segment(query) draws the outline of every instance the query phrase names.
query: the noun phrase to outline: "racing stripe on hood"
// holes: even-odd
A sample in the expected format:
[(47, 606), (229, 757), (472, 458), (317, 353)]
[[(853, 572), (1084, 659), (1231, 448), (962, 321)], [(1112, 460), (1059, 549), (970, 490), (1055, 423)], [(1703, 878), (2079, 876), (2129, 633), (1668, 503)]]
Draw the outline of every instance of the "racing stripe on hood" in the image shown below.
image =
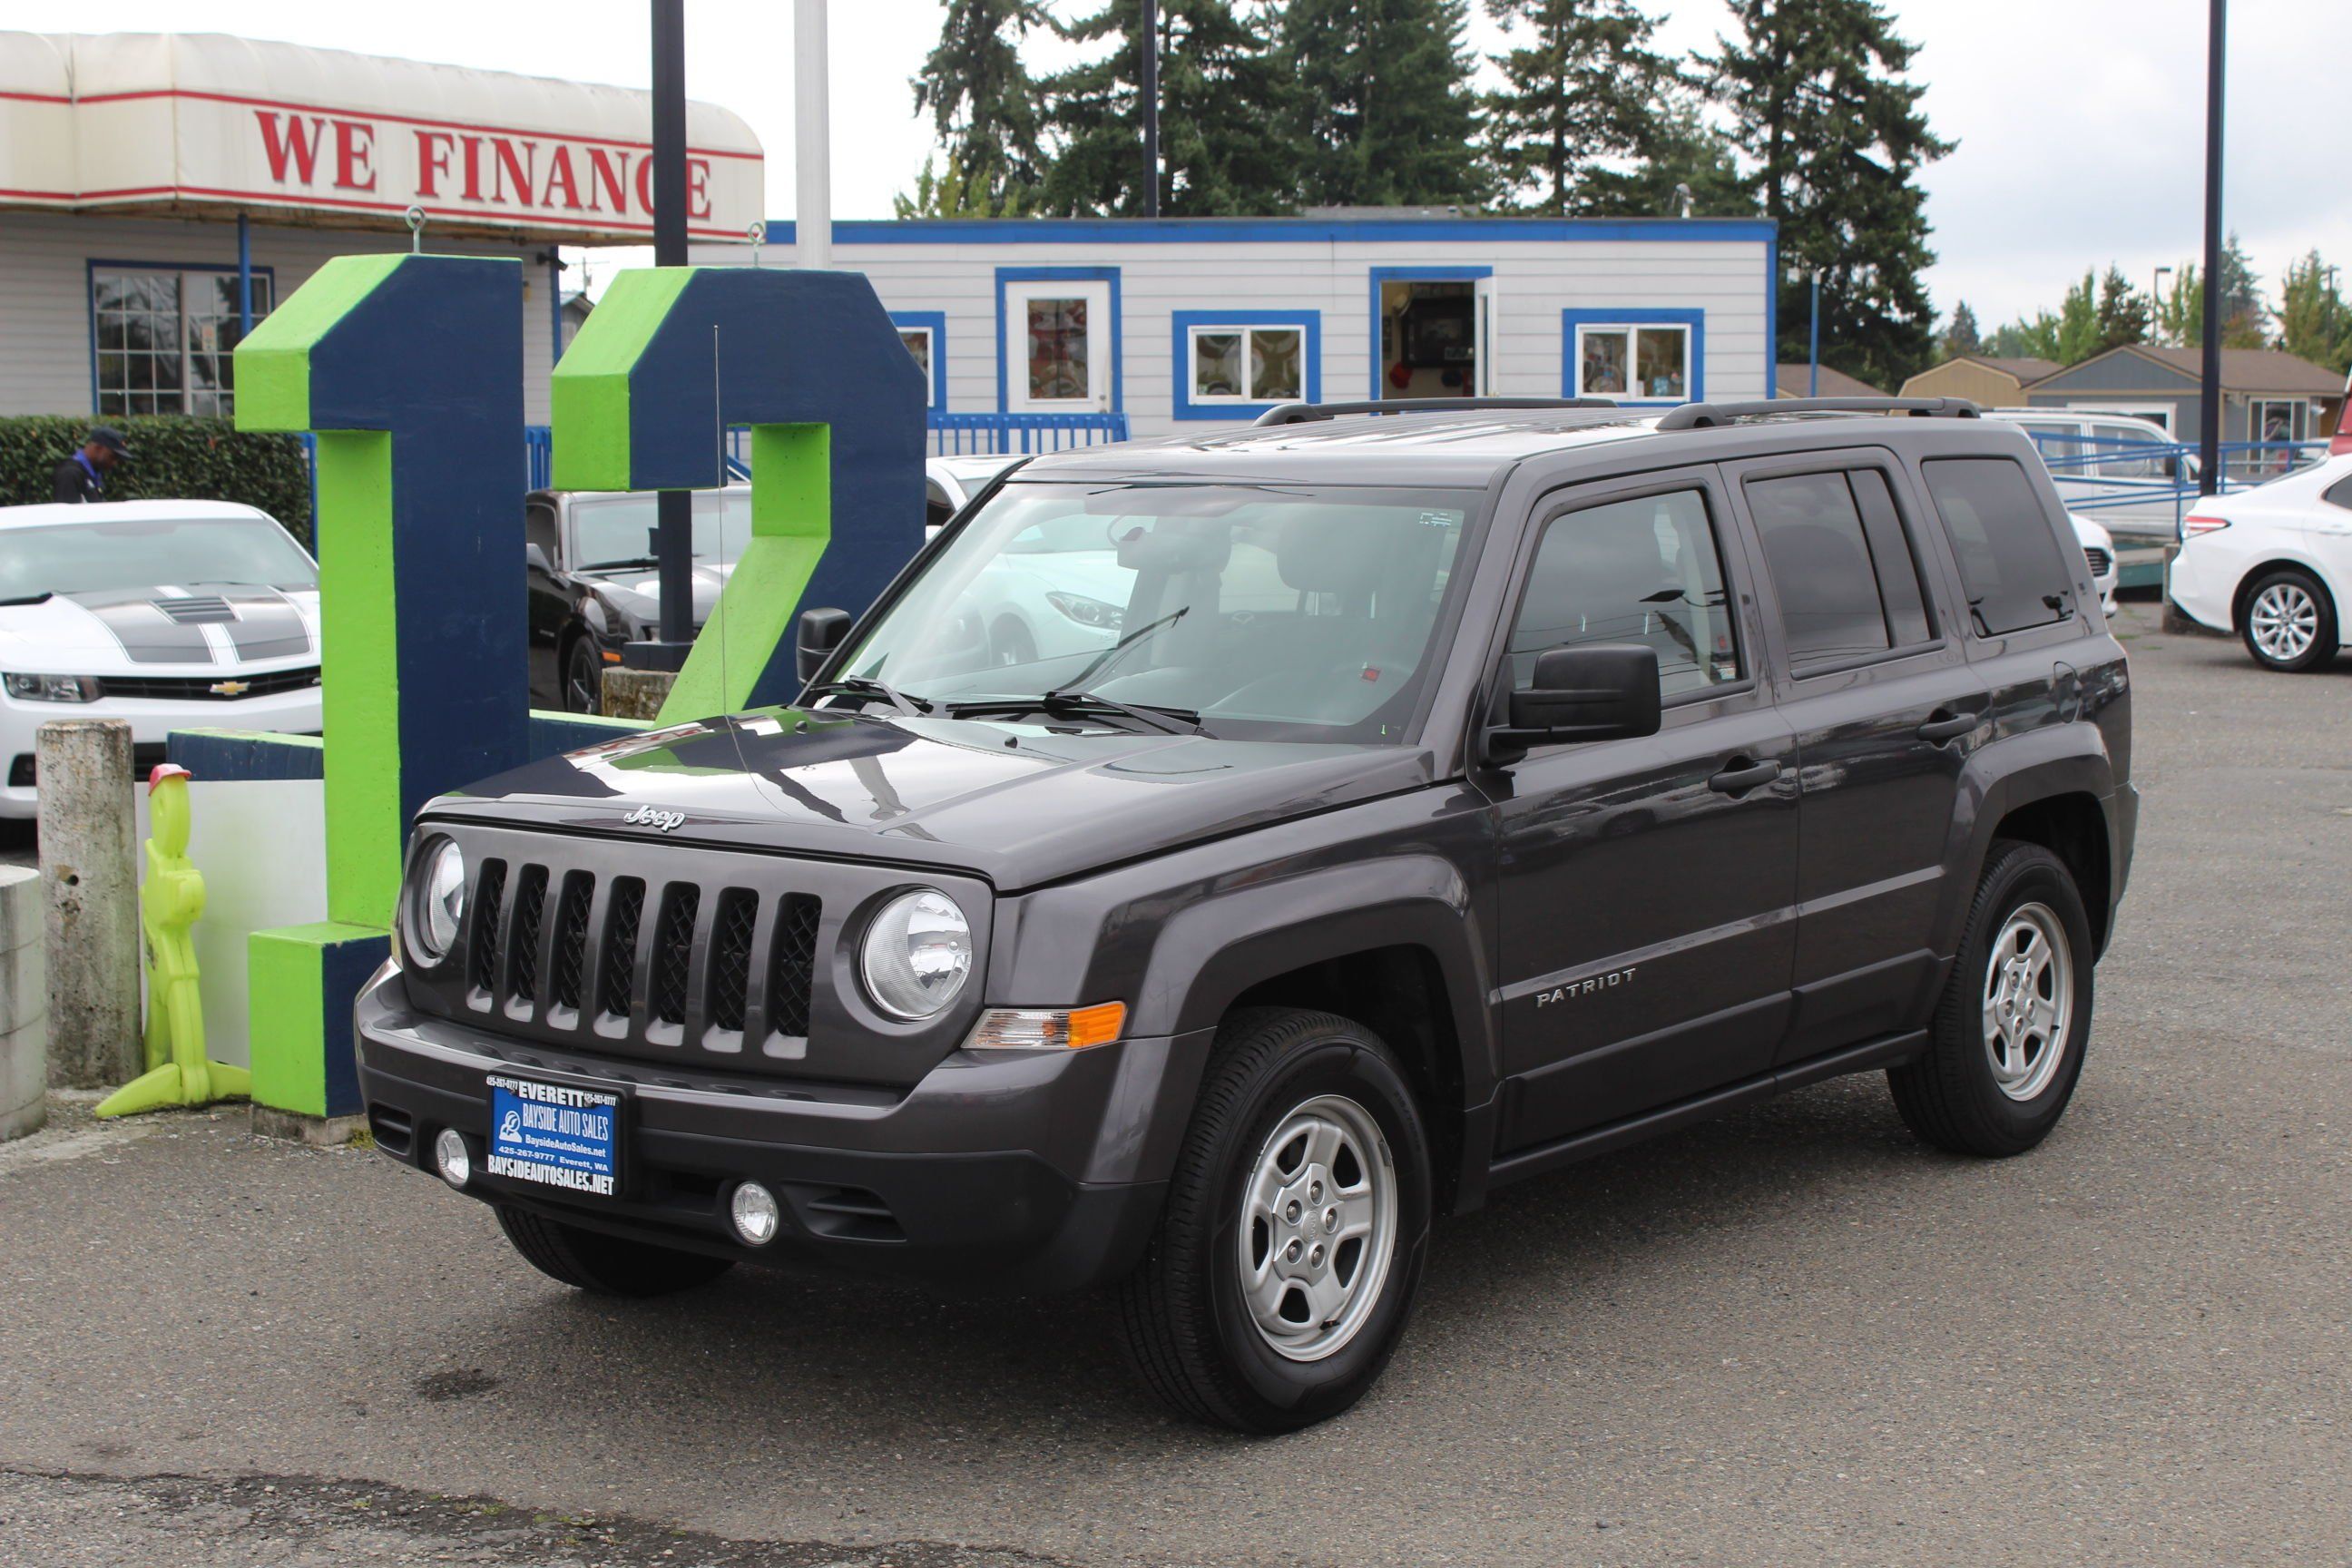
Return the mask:
[(216, 661), (202, 624), (180, 625), (156, 605), (152, 589), (120, 589), (70, 593), (61, 595), (97, 618), (121, 646), (129, 660), (134, 663), (211, 664)]
[(233, 642), (238, 661), (251, 661), (310, 653), (312, 640), (297, 606), (279, 591), (261, 584), (221, 584), (194, 587), (191, 593), (217, 595), (233, 607), (234, 616), (220, 626)]

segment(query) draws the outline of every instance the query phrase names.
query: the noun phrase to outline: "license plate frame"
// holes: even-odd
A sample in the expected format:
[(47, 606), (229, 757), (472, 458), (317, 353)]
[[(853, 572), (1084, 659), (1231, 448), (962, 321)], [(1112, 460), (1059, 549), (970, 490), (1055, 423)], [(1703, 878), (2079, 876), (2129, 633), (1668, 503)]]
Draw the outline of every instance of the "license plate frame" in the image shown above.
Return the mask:
[(484, 1170), (492, 1178), (593, 1200), (610, 1200), (624, 1195), (626, 1095), (616, 1089), (593, 1088), (530, 1075), (495, 1073), (486, 1076), (491, 1110)]

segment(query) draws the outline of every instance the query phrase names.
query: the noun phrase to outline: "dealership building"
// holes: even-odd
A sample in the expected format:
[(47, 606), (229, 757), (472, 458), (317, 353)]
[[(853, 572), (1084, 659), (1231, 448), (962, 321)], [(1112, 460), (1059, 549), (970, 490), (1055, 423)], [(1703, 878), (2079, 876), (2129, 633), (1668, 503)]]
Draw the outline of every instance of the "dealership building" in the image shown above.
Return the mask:
[[(647, 245), (652, 235), (649, 93), (214, 35), (56, 35), (0, 31), (0, 414), (227, 414), (233, 405), (231, 352), (245, 331), (334, 255), (409, 248), (411, 213), (422, 216), (419, 249), (514, 257), (523, 263), (526, 409), (532, 423), (548, 419), (548, 378), (564, 314), (555, 246)], [(689, 103), (689, 233), (698, 239), (741, 238), (762, 209), (762, 151), (749, 127), (724, 109)]]

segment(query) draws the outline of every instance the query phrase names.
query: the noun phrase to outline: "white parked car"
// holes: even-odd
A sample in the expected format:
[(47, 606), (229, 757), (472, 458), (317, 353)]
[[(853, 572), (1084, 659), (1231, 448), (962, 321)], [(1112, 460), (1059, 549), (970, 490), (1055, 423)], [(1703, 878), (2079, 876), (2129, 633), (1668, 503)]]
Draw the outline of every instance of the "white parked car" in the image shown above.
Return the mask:
[(2091, 575), (2104, 612), (2110, 617), (2116, 614), (2119, 571), (2116, 547), (2112, 535), (2103, 525), (2078, 513), (2069, 512), (2068, 517), (2084, 553)]
[(926, 540), (936, 535), (940, 529), (1003, 471), (1024, 459), (1024, 454), (988, 453), (935, 457), (926, 461)]
[(162, 759), (172, 729), (210, 726), (313, 733), (320, 729), (317, 564), (270, 516), (247, 506), (205, 500), (141, 500), (82, 505), (48, 504), (0, 508), (0, 819), (36, 816), (34, 740), (39, 723), (61, 717), (117, 717), (131, 721), (136, 764), (142, 773)]
[(2115, 533), (2165, 542), (2174, 539), (2182, 507), (2179, 494), (2184, 485), (2193, 488), (2200, 468), (2196, 456), (2180, 452), (2175, 437), (2156, 422), (2129, 416), (2055, 408), (1985, 409), (1984, 417), (2021, 426), (2033, 437), (2063, 500), (2070, 508), (2094, 502), (2100, 522)]
[(2168, 594), (2183, 613), (2213, 630), (2238, 633), (2257, 662), (2272, 668), (2296, 672), (2318, 668), (2333, 659), (2345, 636), (2343, 616), (2347, 593), (2352, 593), (2352, 456), (2347, 454), (2252, 489), (2198, 500), (2184, 521), (2182, 544), (2168, 573)]

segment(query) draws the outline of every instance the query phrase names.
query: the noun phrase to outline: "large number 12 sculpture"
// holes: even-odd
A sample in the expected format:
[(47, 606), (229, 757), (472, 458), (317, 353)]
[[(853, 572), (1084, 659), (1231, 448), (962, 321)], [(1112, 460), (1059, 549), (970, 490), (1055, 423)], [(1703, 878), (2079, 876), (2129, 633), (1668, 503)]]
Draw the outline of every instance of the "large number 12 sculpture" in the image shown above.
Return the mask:
[[(357, 989), (385, 955), (408, 823), (424, 801), (528, 759), (523, 510), (521, 265), (514, 260), (386, 254), (335, 258), (288, 299), (235, 351), (239, 428), (317, 432), (318, 540), (321, 580), (328, 921), (253, 934), (249, 949), (253, 1099), (260, 1105), (316, 1118), (358, 1110), (349, 1020)], [(863, 611), (921, 542), (924, 384), (869, 285), (856, 274), (666, 268), (619, 275), (553, 377), (556, 482), (575, 489), (710, 488), (721, 483), (721, 425), (751, 426), (753, 537), (667, 706), (666, 721), (789, 699), (796, 688), (786, 633), (803, 603)]]

